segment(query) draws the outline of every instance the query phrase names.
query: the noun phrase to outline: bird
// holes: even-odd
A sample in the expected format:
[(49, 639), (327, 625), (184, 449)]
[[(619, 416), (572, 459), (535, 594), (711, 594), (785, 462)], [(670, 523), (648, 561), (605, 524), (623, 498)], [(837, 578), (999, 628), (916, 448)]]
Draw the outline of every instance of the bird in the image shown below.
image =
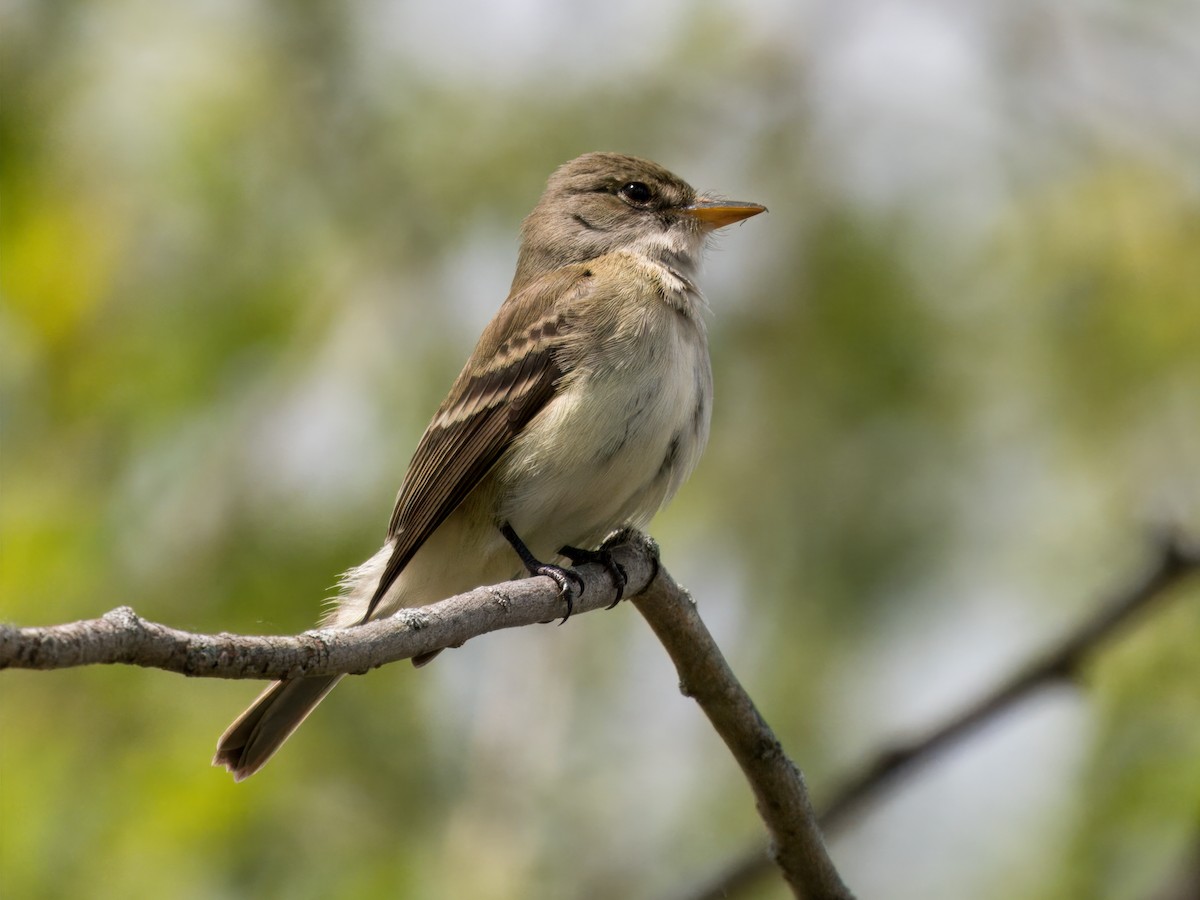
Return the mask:
[[(381, 550), (343, 576), (335, 605), (322, 620), (322, 627), (347, 628), (526, 573), (554, 578), (570, 612), (572, 593), (583, 586), (570, 566), (597, 559), (610, 567), (619, 591), (624, 581), (599, 546), (615, 529), (644, 527), (692, 473), (709, 435), (713, 387), (705, 318), (708, 306), (695, 281), (704, 248), (713, 231), (766, 211), (765, 206), (704, 195), (655, 162), (617, 153), (590, 152), (554, 170), (537, 204), (523, 222), (516, 269), (509, 291), (418, 443), (397, 497)], [(213, 761), (241, 781), (259, 770), (343, 676), (321, 675), (286, 679), (272, 684), (223, 732)], [(419, 667), (441, 651), (413, 659)]]

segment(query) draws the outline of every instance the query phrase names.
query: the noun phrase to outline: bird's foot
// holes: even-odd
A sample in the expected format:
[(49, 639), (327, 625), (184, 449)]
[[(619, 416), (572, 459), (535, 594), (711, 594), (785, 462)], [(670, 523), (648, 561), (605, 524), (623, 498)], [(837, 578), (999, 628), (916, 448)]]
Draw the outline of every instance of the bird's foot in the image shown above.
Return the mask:
[(661, 554), (658, 542), (653, 538), (639, 529), (632, 526), (623, 526), (609, 534), (600, 545), (600, 551), (610, 551), (614, 548), (621, 545), (630, 545), (646, 555), (653, 565), (653, 572), (647, 584), (652, 583), (658, 575), (661, 565)]
[(565, 614), (559, 624), (565, 623), (572, 613), (574, 599), (573, 588), (577, 588), (579, 595), (582, 596), (584, 589), (584, 583), (582, 579), (574, 570), (547, 563), (537, 563), (531, 566), (527, 565), (527, 570), (532, 576), (545, 575), (555, 581), (559, 588), (560, 595), (564, 600), (566, 608)]
[(532, 576), (544, 575), (555, 581), (559, 588), (560, 596), (565, 600), (566, 612), (560, 624), (565, 623), (572, 613), (574, 600), (573, 588), (577, 588), (581, 597), (585, 588), (582, 578), (572, 570), (537, 560), (508, 522), (501, 524), (500, 530), (521, 559), (528, 573)]
[(559, 550), (559, 554), (568, 558), (574, 567), (587, 563), (598, 563), (606, 569), (615, 587), (615, 599), (606, 609), (611, 609), (619, 603), (623, 596), (628, 579), (625, 569), (614, 559), (610, 550), (604, 547), (598, 550), (590, 550), (569, 546), (564, 546)]

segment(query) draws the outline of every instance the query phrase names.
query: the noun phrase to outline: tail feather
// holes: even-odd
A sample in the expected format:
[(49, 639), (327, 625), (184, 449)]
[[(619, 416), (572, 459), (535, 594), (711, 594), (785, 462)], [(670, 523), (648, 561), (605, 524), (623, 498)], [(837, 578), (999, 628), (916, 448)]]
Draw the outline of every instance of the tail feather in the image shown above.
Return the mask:
[(342, 675), (308, 677), (276, 682), (267, 688), (242, 715), (233, 722), (219, 740), (213, 766), (225, 766), (239, 782), (260, 769), (299, 726), (343, 676)]

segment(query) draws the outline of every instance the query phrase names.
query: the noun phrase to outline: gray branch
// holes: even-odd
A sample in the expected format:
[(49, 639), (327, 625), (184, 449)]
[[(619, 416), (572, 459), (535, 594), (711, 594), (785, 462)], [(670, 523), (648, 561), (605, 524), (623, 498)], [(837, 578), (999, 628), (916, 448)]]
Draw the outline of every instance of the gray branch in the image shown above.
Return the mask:
[[(57, 669), (96, 664), (126, 664), (161, 669), (189, 676), (240, 679), (275, 679), (339, 673), (361, 673), (388, 663), (456, 645), (491, 631), (556, 620), (565, 612), (556, 584), (545, 576), (480, 588), (426, 607), (402, 610), (394, 616), (348, 629), (321, 629), (290, 637), (192, 634), (142, 619), (129, 607), (118, 607), (100, 618), (53, 626), (21, 628), (0, 625), (0, 668)], [(853, 900), (827, 854), (799, 769), (791, 762), (733, 674), (699, 616), (691, 598), (659, 565), (656, 545), (637, 534), (610, 550), (627, 575), (626, 596), (632, 597), (677, 667), (683, 692), (699, 704), (746, 774), (774, 847), (773, 856), (796, 896), (808, 900)], [(604, 565), (586, 564), (575, 568), (585, 583), (582, 595), (575, 598), (574, 615), (609, 606), (616, 600), (616, 587)]]
[[(836, 832), (859, 811), (988, 722), (1045, 687), (1060, 681), (1074, 681), (1095, 652), (1169, 594), (1171, 588), (1200, 571), (1200, 551), (1183, 546), (1169, 537), (1158, 542), (1156, 559), (1139, 578), (1116, 592), (1073, 630), (982, 696), (924, 734), (886, 748), (832, 792), (817, 820), (827, 832)], [(770, 853), (760, 846), (731, 861), (711, 880), (686, 895), (691, 900), (727, 900), (748, 893), (773, 872)]]
[(634, 604), (648, 622), (676, 666), (682, 693), (695, 699), (741, 767), (755, 795), (757, 807), (771, 837), (770, 859), (776, 863), (796, 897), (811, 900), (852, 900), (852, 896), (829, 858), (802, 774), (784, 752), (782, 747), (732, 672), (699, 615), (691, 596), (663, 570)]
[[(55, 669), (95, 664), (125, 664), (156, 668), (189, 676), (237, 679), (276, 679), (340, 673), (360, 674), (383, 665), (464, 642), (488, 632), (562, 619), (564, 606), (554, 582), (546, 576), (479, 588), (425, 607), (402, 610), (393, 616), (352, 628), (311, 630), (296, 636), (248, 636), (229, 634), (194, 634), (144, 620), (127, 607), (118, 608), (97, 619), (46, 627), (16, 628), (0, 625), (0, 668)], [(591, 563), (578, 568), (586, 589), (574, 602), (575, 615), (610, 605), (616, 590), (605, 567)], [(614, 557), (628, 574), (627, 594), (643, 591), (655, 573), (656, 563), (646, 550), (629, 544), (613, 548)]]

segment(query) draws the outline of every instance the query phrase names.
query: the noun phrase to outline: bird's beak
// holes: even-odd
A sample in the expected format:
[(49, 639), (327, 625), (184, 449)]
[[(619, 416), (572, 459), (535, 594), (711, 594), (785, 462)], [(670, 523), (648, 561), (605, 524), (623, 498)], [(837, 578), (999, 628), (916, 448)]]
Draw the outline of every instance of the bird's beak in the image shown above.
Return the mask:
[(682, 208), (683, 212), (699, 221), (706, 230), (714, 230), (743, 220), (766, 211), (766, 207), (759, 204), (724, 200), (714, 200), (701, 197), (689, 206)]

